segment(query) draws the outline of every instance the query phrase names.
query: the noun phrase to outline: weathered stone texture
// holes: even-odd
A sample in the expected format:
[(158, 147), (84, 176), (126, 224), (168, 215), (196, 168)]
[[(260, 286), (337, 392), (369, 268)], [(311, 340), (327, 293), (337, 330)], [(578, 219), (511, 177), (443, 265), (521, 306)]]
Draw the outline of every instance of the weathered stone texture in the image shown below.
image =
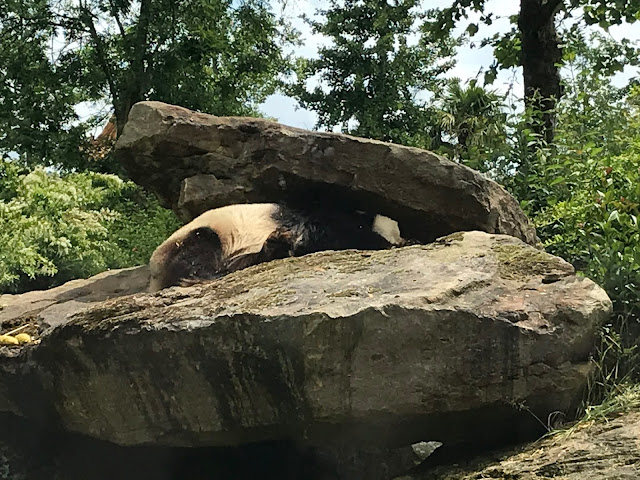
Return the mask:
[(64, 323), (69, 316), (91, 305), (107, 299), (145, 291), (149, 281), (148, 266), (143, 266), (117, 270), (106, 271), (87, 279), (81, 279), (70, 281), (60, 286), (48, 290), (34, 291), (16, 295), (8, 294), (0, 295), (0, 325), (6, 326), (20, 323), (27, 319), (33, 318), (45, 328)]
[(206, 210), (234, 203), (274, 202), (281, 201), (308, 206), (318, 201), (324, 206), (367, 210), (386, 215), (398, 221), (405, 237), (426, 242), (457, 231), (477, 230), (512, 235), (534, 245), (537, 240), (535, 232), (514, 198), (499, 185), (473, 170), (424, 150), (332, 133), (312, 132), (285, 126), (265, 119), (212, 116), (157, 102), (140, 102), (134, 106), (116, 148), (116, 153), (134, 181), (155, 192), (163, 204), (174, 209), (187, 221)]
[(564, 432), (560, 432), (553, 436), (504, 455), (497, 459), (492, 459), (489, 455), (463, 466), (445, 467), (414, 476), (403, 477), (395, 480), (473, 480), (491, 478), (496, 479), (541, 480), (553, 479), (572, 480), (635, 480), (640, 478), (640, 413), (637, 409), (627, 412), (622, 412), (615, 418), (601, 418), (596, 422), (586, 422)]
[(520, 401), (543, 419), (551, 411), (568, 409), (579, 400), (589, 370), (588, 357), (600, 325), (607, 318), (612, 304), (603, 291), (590, 280), (574, 276), (571, 265), (508, 236), (471, 232), (453, 235), (431, 245), (374, 252), (327, 252), (255, 266), (210, 283), (109, 300), (74, 315), (70, 320), (45, 334), (40, 345), (24, 348), (16, 358), (0, 357), (0, 408), (30, 417), (46, 414), (68, 429), (124, 445), (230, 445), (289, 436), (320, 445), (346, 442), (400, 447), (421, 440), (439, 440), (448, 444), (512, 434), (527, 427), (534, 417), (513, 407)]

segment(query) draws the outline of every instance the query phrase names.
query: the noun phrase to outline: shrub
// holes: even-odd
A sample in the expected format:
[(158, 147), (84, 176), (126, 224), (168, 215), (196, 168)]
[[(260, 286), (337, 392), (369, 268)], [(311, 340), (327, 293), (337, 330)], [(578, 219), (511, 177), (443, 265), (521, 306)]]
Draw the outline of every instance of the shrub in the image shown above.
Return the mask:
[[(640, 336), (640, 229), (638, 223), (640, 211), (640, 89), (636, 88), (625, 99), (609, 102), (609, 114), (616, 117), (612, 122), (602, 121), (603, 131), (594, 131), (595, 127), (583, 130), (581, 135), (578, 125), (589, 120), (591, 107), (581, 110), (575, 108), (575, 100), (570, 97), (565, 101), (570, 105), (559, 117), (561, 124), (553, 151), (539, 151), (527, 180), (530, 195), (524, 205), (529, 208), (539, 235), (548, 251), (564, 258), (574, 264), (578, 271), (592, 279), (604, 288), (614, 304), (613, 321), (603, 329), (603, 340), (597, 360), (599, 377), (596, 381), (599, 390), (606, 395), (624, 378), (629, 378), (638, 371), (639, 363), (637, 341)], [(599, 91), (595, 91), (592, 96), (597, 100)]]
[(87, 277), (107, 269), (125, 267), (147, 262), (153, 248), (177, 227), (178, 222), (172, 212), (162, 209), (157, 202), (130, 182), (125, 182), (116, 176), (96, 173), (77, 173), (62, 175), (39, 168), (32, 171), (21, 169), (6, 159), (0, 163), (0, 263), (0, 292), (22, 293), (27, 290), (48, 288), (72, 279)]
[(539, 233), (549, 251), (570, 260), (586, 275), (593, 279), (605, 289), (616, 303), (616, 312), (627, 312), (635, 318), (639, 319), (640, 273), (640, 232), (638, 225), (640, 190), (640, 155), (625, 154), (617, 157), (605, 158), (594, 157), (582, 169), (583, 181), (580, 189), (576, 189), (570, 199), (558, 202), (543, 210), (535, 219)]

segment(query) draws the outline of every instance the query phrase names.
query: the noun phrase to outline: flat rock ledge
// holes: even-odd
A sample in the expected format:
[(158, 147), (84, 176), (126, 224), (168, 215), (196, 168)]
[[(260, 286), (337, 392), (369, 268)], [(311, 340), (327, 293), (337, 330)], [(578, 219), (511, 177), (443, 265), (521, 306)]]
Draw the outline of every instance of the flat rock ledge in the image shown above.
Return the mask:
[(40, 344), (0, 349), (0, 409), (122, 445), (216, 446), (288, 437), (318, 445), (333, 445), (344, 442), (393, 448), (433, 439), (449, 444), (513, 436), (534, 422), (532, 413), (543, 419), (552, 411), (570, 409), (577, 404), (589, 373), (588, 358), (600, 326), (610, 314), (611, 304), (604, 291), (588, 279), (577, 277), (569, 264), (509, 236), (469, 232), (454, 234), (430, 245), (374, 252), (345, 251), (321, 253), (259, 265), (206, 284), (111, 299), (82, 310), (43, 332)]
[(85, 309), (89, 306), (109, 299), (146, 291), (149, 283), (149, 274), (148, 265), (102, 272), (88, 279), (81, 279), (70, 281), (60, 286), (48, 290), (32, 291), (22, 294), (0, 294), (0, 325), (7, 329), (19, 326), (30, 320), (35, 324), (30, 332), (36, 335), (40, 332), (50, 327), (65, 323), (69, 316)]
[(402, 477), (395, 480), (471, 480), (488, 479), (541, 480), (555, 479), (570, 480), (637, 480), (640, 476), (640, 413), (638, 409), (618, 414), (617, 418), (602, 419), (598, 422), (585, 422), (565, 431), (561, 431), (543, 440), (492, 459), (478, 459), (467, 465), (440, 468), (421, 475)]
[(155, 193), (164, 206), (172, 208), (186, 221), (209, 209), (237, 203), (274, 202), (283, 201), (292, 204), (309, 205), (320, 200), (323, 206), (366, 210), (386, 215), (398, 221), (404, 236), (425, 243), (454, 232), (475, 230), (512, 235), (530, 244), (538, 242), (535, 231), (513, 197), (499, 185), (473, 170), (425, 150), (333, 133), (313, 132), (286, 126), (263, 119), (213, 116), (158, 102), (141, 102), (133, 106), (123, 132), (116, 145), (116, 154), (134, 181)]

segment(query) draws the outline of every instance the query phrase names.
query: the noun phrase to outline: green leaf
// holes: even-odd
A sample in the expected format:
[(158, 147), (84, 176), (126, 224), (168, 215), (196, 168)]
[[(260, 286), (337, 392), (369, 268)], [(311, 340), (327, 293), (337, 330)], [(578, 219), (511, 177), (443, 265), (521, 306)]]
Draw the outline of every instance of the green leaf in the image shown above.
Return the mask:
[(619, 222), (620, 220), (619, 212), (617, 210), (613, 210), (610, 214), (607, 220), (610, 224), (611, 223), (615, 221)]
[(495, 68), (491, 68), (485, 72), (484, 75), (484, 84), (487, 85), (493, 84), (497, 77), (497, 69)]

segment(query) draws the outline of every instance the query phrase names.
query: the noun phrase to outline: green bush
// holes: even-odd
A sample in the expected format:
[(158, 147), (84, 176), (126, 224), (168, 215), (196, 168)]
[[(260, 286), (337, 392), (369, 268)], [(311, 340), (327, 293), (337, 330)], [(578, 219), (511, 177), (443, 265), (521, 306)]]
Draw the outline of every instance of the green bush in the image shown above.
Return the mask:
[[(637, 321), (640, 317), (640, 229), (638, 223), (640, 200), (640, 111), (638, 105), (640, 98), (640, 89), (635, 88), (621, 106), (613, 104), (609, 108), (616, 117), (617, 130), (603, 132), (599, 139), (593, 129), (589, 129), (584, 137), (576, 138), (576, 128), (572, 128), (575, 123), (580, 123), (582, 114), (571, 109), (559, 118), (566, 125), (558, 131), (558, 143), (555, 155), (537, 165), (537, 176), (531, 175), (532, 192), (545, 193), (544, 206), (533, 214), (536, 227), (548, 250), (569, 260), (588, 276), (604, 287), (615, 303), (616, 311)], [(542, 195), (533, 200), (541, 204)], [(603, 122), (609, 129), (612, 123)]]
[(0, 292), (23, 292), (28, 290), (49, 288), (75, 278), (84, 278), (110, 268), (119, 268), (146, 263), (154, 248), (179, 225), (173, 213), (159, 207), (156, 201), (130, 182), (124, 182), (118, 176), (95, 173), (77, 173), (61, 175), (39, 168), (32, 171), (21, 169), (10, 161), (1, 161), (0, 167)]
[[(569, 260), (580, 273), (592, 279), (603, 287), (614, 303), (614, 315), (611, 322), (603, 331), (602, 343), (597, 358), (599, 377), (596, 381), (599, 390), (605, 395), (614, 390), (620, 381), (640, 373), (637, 344), (640, 337), (640, 228), (638, 221), (640, 214), (640, 98), (640, 88), (631, 89), (628, 95), (611, 95), (610, 85), (605, 91), (595, 85), (588, 100), (578, 91), (575, 99), (570, 92), (560, 106), (559, 127), (554, 148), (539, 150), (530, 165), (526, 183), (528, 193), (523, 203), (534, 220), (538, 233), (548, 251)], [(592, 125), (587, 130), (580, 126), (590, 121), (594, 109), (600, 117), (602, 128)], [(608, 122), (601, 107), (608, 104), (608, 114), (615, 118)]]
[(581, 167), (582, 179), (580, 188), (575, 190), (568, 200), (559, 201), (542, 210), (535, 218), (537, 229), (548, 250), (571, 261), (588, 276), (604, 287), (616, 304), (616, 311), (628, 313), (637, 319), (639, 314), (640, 280), (640, 231), (638, 225), (640, 190), (640, 153), (604, 158), (594, 155)]

